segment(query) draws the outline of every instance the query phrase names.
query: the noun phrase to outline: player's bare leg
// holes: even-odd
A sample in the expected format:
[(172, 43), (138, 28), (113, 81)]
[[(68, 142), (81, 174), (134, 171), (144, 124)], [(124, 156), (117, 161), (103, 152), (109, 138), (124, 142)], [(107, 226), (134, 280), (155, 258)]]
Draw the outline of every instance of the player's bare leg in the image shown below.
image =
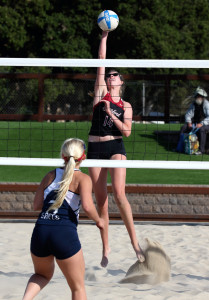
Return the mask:
[(32, 254), (31, 254), (34, 266), (35, 273), (31, 276), (28, 282), (23, 298), (23, 300), (32, 300), (48, 283), (52, 277), (54, 272), (54, 258), (53, 256), (43, 257), (38, 257)]
[(106, 267), (108, 263), (108, 258), (110, 251), (109, 243), (108, 238), (109, 218), (108, 207), (107, 184), (107, 169), (105, 168), (89, 168), (89, 174), (91, 177), (93, 184), (93, 189), (95, 196), (96, 199), (98, 212), (100, 216), (104, 221), (104, 228), (101, 232), (102, 245), (103, 245), (101, 264), (102, 267)]
[[(145, 258), (144, 254), (139, 244), (138, 239), (137, 239), (134, 225), (132, 212), (131, 207), (125, 194), (126, 169), (124, 168), (110, 168), (110, 172), (112, 181), (112, 186), (115, 199), (117, 205), (119, 209), (121, 216), (122, 219), (127, 229), (132, 245), (137, 257), (141, 263), (142, 262), (146, 259)], [(119, 159), (124, 160), (127, 158), (124, 156), (119, 154), (112, 156), (112, 159)]]
[(85, 275), (85, 264), (82, 250), (80, 250), (80, 251), (71, 257), (63, 260), (56, 260), (66, 279), (71, 290), (72, 294), (72, 300), (87, 300), (87, 298), (85, 288), (85, 283), (84, 279)]

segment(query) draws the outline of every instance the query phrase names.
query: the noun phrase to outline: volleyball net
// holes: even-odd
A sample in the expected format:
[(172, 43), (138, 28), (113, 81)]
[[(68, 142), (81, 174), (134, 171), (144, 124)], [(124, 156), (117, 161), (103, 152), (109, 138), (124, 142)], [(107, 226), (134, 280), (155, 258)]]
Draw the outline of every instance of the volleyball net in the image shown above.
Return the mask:
[[(81, 138), (87, 143), (89, 130), (91, 125), (92, 99), (88, 98), (88, 92), (93, 90), (95, 78), (91, 75), (96, 73), (96, 67), (113, 68), (119, 70), (124, 76), (126, 84), (124, 99), (132, 104), (134, 117), (132, 127), (132, 135), (124, 140), (128, 161), (96, 160), (86, 160), (82, 162), (82, 167), (113, 167), (163, 169), (196, 169), (209, 170), (209, 157), (182, 154), (175, 151), (177, 145), (180, 129), (184, 120), (184, 115), (191, 101), (191, 97), (196, 87), (200, 86), (208, 92), (209, 68), (209, 60), (142, 60), (110, 59), (101, 60), (97, 59), (49, 59), (27, 58), (0, 58), (0, 86), (2, 91), (0, 97), (0, 165), (11, 166), (59, 166), (63, 164), (62, 160), (58, 158), (61, 145), (66, 138), (73, 137)], [(19, 68), (17, 74), (2, 74), (1, 69), (12, 67)], [(64, 75), (55, 77), (50, 73), (52, 68), (66, 71)], [(44, 67), (49, 69), (48, 75), (40, 76), (35, 70)], [(80, 69), (87, 71), (83, 76), (75, 76), (75, 70)], [(21, 68), (27, 68), (27, 81), (20, 72)], [(68, 73), (74, 73), (72, 77), (66, 75)], [(45, 81), (44, 89), (41, 88), (44, 79)], [(37, 93), (41, 97), (37, 101)], [(19, 103), (24, 99), (24, 104)], [(56, 117), (60, 115), (61, 119)]]

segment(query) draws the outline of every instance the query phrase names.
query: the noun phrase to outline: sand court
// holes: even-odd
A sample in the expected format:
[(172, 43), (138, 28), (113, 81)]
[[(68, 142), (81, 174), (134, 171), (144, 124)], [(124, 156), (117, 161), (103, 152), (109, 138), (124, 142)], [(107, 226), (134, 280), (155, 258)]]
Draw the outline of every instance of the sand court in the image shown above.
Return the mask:
[(170, 258), (168, 256), (160, 243), (146, 238), (145, 240), (146, 244), (144, 247), (144, 254), (146, 258), (144, 262), (140, 262), (137, 260), (128, 270), (125, 277), (119, 282), (122, 283), (146, 284), (153, 285), (158, 284), (162, 282), (166, 282), (170, 280), (171, 264)]
[[(121, 283), (129, 275), (140, 276), (138, 268), (131, 268), (136, 264), (136, 258), (133, 250), (125, 226), (117, 223), (110, 225), (110, 242), (111, 252), (109, 258), (109, 263), (106, 269), (100, 267), (101, 253), (101, 242), (99, 232), (95, 225), (82, 223), (78, 225), (78, 230), (83, 249), (86, 265), (86, 285), (87, 295), (89, 300), (118, 300), (122, 299), (131, 300), (189, 300), (209, 300), (209, 224), (192, 225), (184, 224), (159, 224), (143, 223), (137, 222), (136, 227), (137, 235), (141, 243), (142, 247), (146, 245), (145, 240), (147, 238), (152, 242), (154, 241), (159, 242), (165, 254), (170, 260), (170, 276), (167, 281), (163, 280), (159, 282), (140, 282), (131, 280)], [(0, 222), (0, 299), (7, 299), (14, 300), (21, 299), (28, 279), (33, 271), (33, 267), (30, 256), (29, 249), (31, 233), (34, 226), (33, 222), (20, 223)], [(70, 299), (70, 291), (64, 278), (57, 266), (51, 283), (34, 299), (41, 300)], [(169, 265), (169, 260), (164, 260), (168, 263), (167, 268)]]

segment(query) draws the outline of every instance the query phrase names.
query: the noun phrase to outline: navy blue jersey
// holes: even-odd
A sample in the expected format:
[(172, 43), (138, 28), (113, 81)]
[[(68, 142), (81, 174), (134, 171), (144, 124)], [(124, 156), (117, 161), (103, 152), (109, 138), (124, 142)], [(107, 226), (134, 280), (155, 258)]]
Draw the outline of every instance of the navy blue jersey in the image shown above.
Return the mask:
[(58, 168), (55, 170), (56, 174), (54, 181), (44, 190), (44, 202), (42, 210), (38, 217), (37, 224), (58, 225), (65, 225), (71, 223), (73, 223), (77, 225), (78, 221), (81, 202), (80, 195), (75, 193), (71, 191), (68, 191), (62, 204), (60, 208), (52, 211), (48, 211), (49, 207), (53, 204), (56, 198), (57, 192), (59, 188), (59, 183), (62, 179), (64, 169)]
[[(122, 136), (122, 135), (119, 129), (115, 126), (113, 121), (111, 117), (105, 112), (105, 107), (104, 109), (105, 104), (102, 102), (98, 102), (94, 107), (93, 112), (92, 125), (90, 130), (89, 135), (98, 136), (105, 136), (109, 135), (114, 136)], [(121, 101), (121, 98), (119, 102), (114, 102), (110, 94), (108, 92), (103, 99), (109, 101), (110, 103), (110, 108), (112, 112), (115, 116), (117, 118), (121, 121), (123, 122), (124, 118), (124, 105), (122, 99)]]

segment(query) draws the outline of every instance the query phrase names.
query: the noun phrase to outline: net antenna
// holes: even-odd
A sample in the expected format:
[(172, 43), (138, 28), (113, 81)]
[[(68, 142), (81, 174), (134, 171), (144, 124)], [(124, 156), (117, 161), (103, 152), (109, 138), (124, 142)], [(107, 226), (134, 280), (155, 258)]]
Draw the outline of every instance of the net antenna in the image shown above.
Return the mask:
[[(117, 68), (130, 68), (141, 69), (145, 68), (158, 69), (167, 69), (171, 68), (176, 69), (209, 69), (209, 60), (160, 60), (146, 59), (142, 60), (138, 59), (104, 59), (106, 60), (98, 59), (62, 59), (40, 58), (0, 58), (0, 67), (63, 67), (83, 67), (94, 68), (98, 67)], [(168, 160), (151, 160), (147, 159), (137, 160), (129, 160), (125, 161), (119, 160), (88, 160), (88, 159), (82, 162), (82, 167), (106, 167), (110, 168), (113, 167), (135, 168), (168, 169), (194, 169), (209, 170), (209, 161), (204, 161), (180, 160), (176, 161)], [(50, 158), (15, 157), (0, 157), (0, 165), (29, 166), (59, 166), (63, 165), (62, 159)]]

